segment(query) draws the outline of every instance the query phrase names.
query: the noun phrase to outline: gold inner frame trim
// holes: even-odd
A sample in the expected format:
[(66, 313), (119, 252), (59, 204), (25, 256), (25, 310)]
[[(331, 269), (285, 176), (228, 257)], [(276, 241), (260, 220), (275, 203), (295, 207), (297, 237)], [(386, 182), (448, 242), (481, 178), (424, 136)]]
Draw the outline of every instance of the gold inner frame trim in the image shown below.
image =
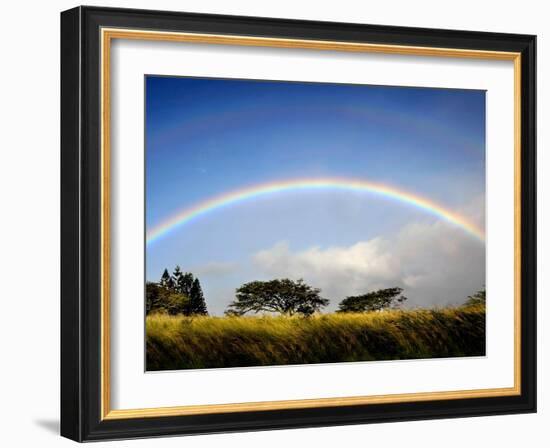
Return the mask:
[[(521, 394), (521, 201), (521, 53), (462, 49), (379, 44), (297, 39), (269, 38), (257, 37), (191, 33), (148, 31), (132, 29), (101, 28), (101, 171), (101, 283), (101, 420), (193, 415), (271, 410), (300, 409), (371, 404), (417, 402), (425, 401), (510, 396)], [(112, 39), (121, 39), (264, 47), (391, 54), (419, 56), (448, 57), (513, 61), (514, 65), (514, 271), (515, 288), (514, 293), (514, 387), (502, 388), (360, 396), (202, 405), (125, 409), (111, 409), (110, 370), (110, 178), (110, 61), (110, 49)]]

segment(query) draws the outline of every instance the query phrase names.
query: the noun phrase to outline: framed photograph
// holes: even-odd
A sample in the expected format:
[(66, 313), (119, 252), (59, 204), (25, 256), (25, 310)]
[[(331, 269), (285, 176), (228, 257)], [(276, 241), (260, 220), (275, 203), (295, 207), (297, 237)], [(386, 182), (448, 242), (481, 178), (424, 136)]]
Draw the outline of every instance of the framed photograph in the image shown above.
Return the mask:
[(536, 412), (536, 317), (535, 36), (88, 7), (80, 7), (61, 13), (61, 233), (62, 237), (61, 434), (81, 441)]

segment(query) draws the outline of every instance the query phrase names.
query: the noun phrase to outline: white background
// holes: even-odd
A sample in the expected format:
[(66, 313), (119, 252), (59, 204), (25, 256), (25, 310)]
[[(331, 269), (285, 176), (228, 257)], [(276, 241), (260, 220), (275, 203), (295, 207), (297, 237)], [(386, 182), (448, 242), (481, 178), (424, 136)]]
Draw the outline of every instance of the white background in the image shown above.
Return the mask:
[[(331, 52), (302, 51), (294, 49), (262, 49), (234, 46), (208, 46), (193, 44), (115, 40), (111, 48), (112, 134), (112, 286), (111, 290), (112, 366), (112, 408), (117, 409), (302, 399), (513, 387), (513, 345), (514, 275), (513, 271), (514, 201), (513, 62)], [(486, 285), (488, 289), (487, 356), (476, 358), (432, 359), (391, 362), (340, 363), (323, 365), (281, 366), (274, 368), (240, 368), (144, 373), (144, 346), (143, 304), (135, 297), (142, 297), (144, 281), (143, 221), (144, 161), (144, 74), (153, 74), (285, 80), (465, 88), (486, 90), (487, 118), (487, 232), (488, 236)], [(296, 65), (297, 54), (307, 62)]]
[[(3, 4), (1, 92), (0, 101), (2, 140), (0, 170), (2, 203), (1, 260), (3, 312), (0, 328), (1, 356), (1, 441), (4, 446), (67, 446), (72, 442), (58, 438), (59, 388), (59, 43), (59, 11), (77, 5), (69, 1), (31, 2)], [(273, 2), (189, 0), (185, 2), (172, 0), (113, 2), (105, 0), (91, 4), (204, 12), (416, 26), (538, 34), (538, 111), (539, 230), (549, 226), (550, 208), (546, 196), (549, 184), (550, 159), (544, 152), (547, 133), (543, 127), (550, 119), (548, 90), (545, 85), (550, 58), (545, 38), (550, 32), (544, 1), (498, 2), (463, 1), (450, 3), (435, 1), (352, 2), (284, 1)], [(542, 346), (550, 343), (549, 334), (540, 324), (550, 318), (544, 299), (548, 294), (550, 272), (546, 262), (550, 244), (547, 234), (539, 231), (539, 413), (535, 415), (492, 417), (240, 434), (118, 442), (109, 446), (174, 446), (205, 447), (222, 445), (226, 447), (279, 446), (298, 446), (302, 444), (331, 447), (337, 444), (400, 446), (416, 447), (521, 446), (543, 447), (548, 445), (550, 416), (547, 405), (550, 399), (543, 373), (547, 371), (547, 361), (542, 356)]]

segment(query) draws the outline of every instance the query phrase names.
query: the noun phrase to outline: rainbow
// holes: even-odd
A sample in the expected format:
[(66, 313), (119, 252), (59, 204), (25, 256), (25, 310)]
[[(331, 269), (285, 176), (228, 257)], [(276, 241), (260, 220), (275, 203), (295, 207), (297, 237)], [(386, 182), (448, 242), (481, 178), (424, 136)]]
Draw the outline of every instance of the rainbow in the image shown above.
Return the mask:
[(147, 232), (146, 241), (148, 245), (153, 243), (175, 229), (214, 210), (256, 198), (291, 191), (316, 190), (334, 190), (370, 193), (414, 207), (450, 223), (462, 229), (467, 233), (483, 243), (485, 239), (484, 230), (480, 228), (463, 216), (448, 209), (428, 199), (412, 193), (400, 190), (391, 186), (357, 179), (329, 178), (318, 178), (306, 179), (302, 178), (258, 184), (218, 195), (181, 210), (153, 227)]

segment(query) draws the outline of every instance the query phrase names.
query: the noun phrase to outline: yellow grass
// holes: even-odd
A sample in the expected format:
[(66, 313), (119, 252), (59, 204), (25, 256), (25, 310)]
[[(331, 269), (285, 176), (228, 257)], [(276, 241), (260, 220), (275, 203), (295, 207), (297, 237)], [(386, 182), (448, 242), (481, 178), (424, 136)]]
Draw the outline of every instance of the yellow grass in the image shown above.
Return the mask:
[(278, 316), (240, 317), (192, 317), (160, 315), (151, 315), (146, 318), (147, 359), (147, 370), (155, 370), (300, 364), (401, 359), (410, 359), (485, 355), (485, 308), (481, 306), (433, 310), (396, 310), (353, 314), (349, 313), (317, 315), (309, 318)]

